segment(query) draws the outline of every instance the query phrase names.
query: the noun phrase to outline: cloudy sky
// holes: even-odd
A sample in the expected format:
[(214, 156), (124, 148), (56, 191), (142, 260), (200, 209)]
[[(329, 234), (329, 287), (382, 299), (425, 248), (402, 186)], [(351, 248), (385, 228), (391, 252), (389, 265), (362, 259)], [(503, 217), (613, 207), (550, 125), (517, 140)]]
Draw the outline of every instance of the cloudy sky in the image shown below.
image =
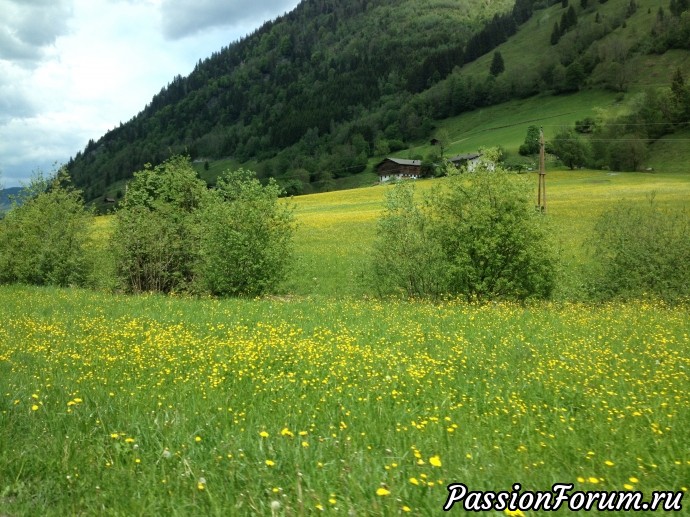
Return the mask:
[(6, 187), (18, 186), (37, 170), (48, 173), (84, 148), (90, 138), (96, 140), (110, 129), (132, 118), (176, 75), (188, 75), (199, 60), (253, 31), (263, 23), (293, 9), (300, 0), (0, 0), (0, 184)]

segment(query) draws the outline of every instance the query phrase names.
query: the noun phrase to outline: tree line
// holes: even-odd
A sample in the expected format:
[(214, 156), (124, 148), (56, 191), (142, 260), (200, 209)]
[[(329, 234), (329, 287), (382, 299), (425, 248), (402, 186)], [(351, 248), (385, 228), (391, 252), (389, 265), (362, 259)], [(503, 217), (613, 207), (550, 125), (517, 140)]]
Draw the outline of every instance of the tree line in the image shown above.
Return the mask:
[(114, 217), (114, 232), (104, 241), (94, 234), (94, 213), (85, 206), (81, 192), (72, 185), (66, 169), (62, 168), (52, 178), (37, 177), (0, 222), (0, 282), (39, 285), (76, 286), (114, 289), (128, 293), (156, 292), (167, 293), (209, 294), (219, 296), (256, 296), (272, 292), (286, 276), (291, 259), (291, 245), (294, 228), (292, 210), (278, 200), (281, 190), (274, 181), (263, 186), (251, 172), (241, 170), (223, 173), (214, 189), (209, 190), (193, 168), (188, 157), (174, 156), (156, 167), (146, 166), (129, 182), (126, 195)]
[[(196, 174), (188, 157), (176, 156), (159, 165), (144, 167), (129, 184), (125, 200), (115, 215), (112, 236), (99, 240), (94, 233), (94, 213), (86, 208), (81, 194), (71, 183), (64, 168), (51, 178), (37, 178), (0, 222), (0, 283), (91, 287), (135, 294), (149, 292), (171, 294), (256, 297), (279, 292), (283, 281), (289, 276), (293, 253), (294, 217), (289, 205), (277, 201), (280, 190), (275, 181), (263, 186), (252, 173), (242, 170), (224, 173), (214, 189), (209, 190)], [(497, 149), (484, 150), (482, 161), (470, 172), (445, 163), (447, 178), (423, 198), (415, 194), (413, 183), (403, 181), (388, 190), (365, 272), (372, 295), (434, 299), (455, 298), (473, 301), (550, 299), (557, 290), (564, 274), (548, 217), (533, 206), (532, 193), (525, 177), (506, 170)], [(666, 210), (651, 199), (648, 204), (614, 203), (599, 219), (587, 244), (591, 255), (577, 300), (599, 300), (653, 296), (677, 303), (690, 300), (690, 269), (677, 266), (690, 262), (690, 215)]]

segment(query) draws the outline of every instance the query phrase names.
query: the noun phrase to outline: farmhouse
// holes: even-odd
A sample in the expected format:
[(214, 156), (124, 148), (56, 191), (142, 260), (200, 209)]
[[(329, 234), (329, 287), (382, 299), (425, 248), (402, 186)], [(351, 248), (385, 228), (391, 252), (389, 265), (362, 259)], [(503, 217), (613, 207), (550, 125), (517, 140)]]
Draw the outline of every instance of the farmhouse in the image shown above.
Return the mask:
[(466, 166), (468, 172), (472, 172), (482, 155), (479, 153), (470, 153), (468, 154), (461, 154), (449, 157), (448, 160), (452, 163), (458, 168)]
[(421, 177), (421, 160), (414, 160), (394, 158), (389, 157), (378, 163), (376, 167), (380, 182), (385, 182), (396, 179), (417, 179)]

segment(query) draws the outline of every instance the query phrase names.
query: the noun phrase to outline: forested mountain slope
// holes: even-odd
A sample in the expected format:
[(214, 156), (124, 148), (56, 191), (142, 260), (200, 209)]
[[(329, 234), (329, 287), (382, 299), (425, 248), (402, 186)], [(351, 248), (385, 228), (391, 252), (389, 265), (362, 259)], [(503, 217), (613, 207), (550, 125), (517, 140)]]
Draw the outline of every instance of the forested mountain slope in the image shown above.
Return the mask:
[[(440, 79), (465, 60), (464, 49), (470, 37), (497, 13), (505, 13), (513, 7), (513, 0), (402, 0), (304, 0), (294, 11), (263, 26), (254, 33), (201, 61), (188, 77), (175, 77), (136, 117), (89, 144), (69, 165), (75, 183), (85, 189), (88, 198), (97, 197), (108, 183), (128, 177), (145, 163), (162, 161), (171, 153), (187, 151), (195, 158), (231, 156), (241, 161), (251, 158), (265, 159), (300, 141), (310, 150), (328, 143), (328, 152), (319, 152), (318, 156), (335, 154), (345, 168), (360, 165), (363, 161), (354, 159), (373, 144), (375, 128), (363, 127), (338, 132), (343, 123), (361, 120), (364, 113), (381, 102), (382, 97), (395, 97), (396, 107), (404, 103), (404, 98), (425, 88), (429, 82)], [(390, 135), (400, 140), (416, 136), (417, 128), (404, 128)], [(402, 123), (417, 126), (415, 119)]]
[[(689, 26), (686, 0), (504, 0), (304, 0), (296, 9), (203, 60), (188, 77), (175, 77), (136, 117), (90, 144), (67, 164), (76, 185), (84, 189), (88, 200), (103, 195), (109, 185), (128, 178), (146, 163), (159, 163), (173, 153), (187, 152), (193, 159), (212, 160), (227, 157), (240, 164), (249, 161), (262, 177), (276, 177), (293, 193), (330, 189), (333, 179), (359, 173), (366, 168), (369, 158), (404, 149), (410, 142), (429, 137), (437, 120), (483, 106), (545, 92), (557, 94), (585, 88), (625, 89), (633, 79), (628, 64), (631, 55), (647, 55), (689, 45), (683, 31)], [(498, 47), (507, 58), (500, 68), (490, 60)], [(621, 32), (613, 44), (601, 44)], [(621, 33), (629, 24), (636, 30)]]

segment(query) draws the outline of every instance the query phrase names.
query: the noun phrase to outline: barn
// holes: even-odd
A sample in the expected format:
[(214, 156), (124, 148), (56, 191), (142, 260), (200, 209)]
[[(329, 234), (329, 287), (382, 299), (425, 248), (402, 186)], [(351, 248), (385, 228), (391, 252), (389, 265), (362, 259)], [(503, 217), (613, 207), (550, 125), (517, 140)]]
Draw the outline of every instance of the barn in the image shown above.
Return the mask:
[(375, 166), (381, 183), (393, 180), (412, 179), (417, 179), (421, 177), (421, 160), (414, 160), (394, 158), (388, 157)]

